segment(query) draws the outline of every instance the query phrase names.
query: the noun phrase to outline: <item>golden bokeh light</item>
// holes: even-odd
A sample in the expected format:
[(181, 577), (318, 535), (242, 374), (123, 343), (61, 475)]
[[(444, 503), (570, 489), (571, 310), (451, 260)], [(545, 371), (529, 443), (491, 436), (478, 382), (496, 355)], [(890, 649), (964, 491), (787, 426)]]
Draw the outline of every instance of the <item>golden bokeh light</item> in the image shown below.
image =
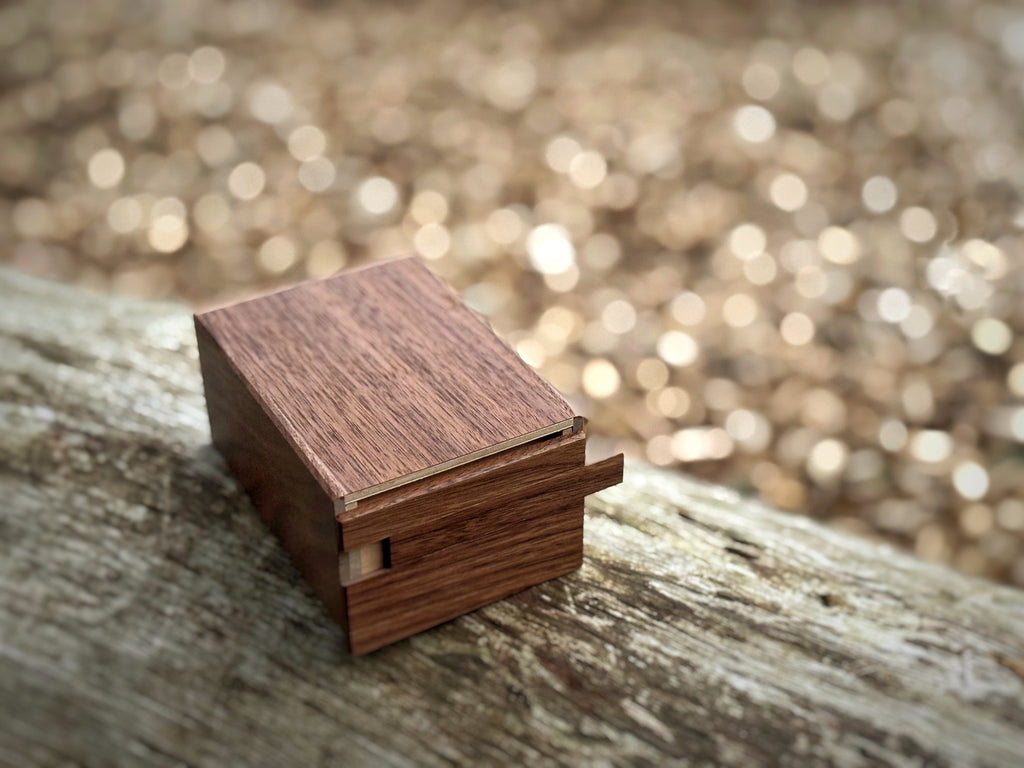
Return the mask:
[(16, 269), (104, 290), (211, 305), (385, 258), (417, 253), (579, 410), (610, 447), (755, 493), (771, 503), (828, 519), (852, 520), (899, 545), (986, 575), (1024, 584), (1024, 346), (1020, 275), (1024, 262), (1024, 184), (1020, 172), (1024, 118), (1016, 98), (1024, 72), (1017, 8), (962, 4), (931, 15), (926, 26), (910, 5), (851, 3), (774, 5), (758, 15), (723, 3), (694, 14), (686, 5), (516, 4), (483, 10), (467, 4), (443, 15), (430, 5), (344, 7), (327, 4), (170, 3), (160, 7), (116, 1), (90, 5), (89, 23), (73, 27), (45, 0), (18, 6), (0, 27), (0, 46), (6, 61), (0, 172), (5, 182), (0, 255)]

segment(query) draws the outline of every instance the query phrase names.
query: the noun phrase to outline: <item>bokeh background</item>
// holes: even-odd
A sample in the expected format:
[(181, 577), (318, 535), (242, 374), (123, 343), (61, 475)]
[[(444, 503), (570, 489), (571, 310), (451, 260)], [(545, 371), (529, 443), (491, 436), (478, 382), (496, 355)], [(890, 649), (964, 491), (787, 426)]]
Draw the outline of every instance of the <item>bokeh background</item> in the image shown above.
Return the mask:
[(257, 0), (32, 0), (0, 8), (0, 258), (16, 269), (118, 294), (184, 300), (202, 308), (377, 259), (418, 252), (585, 414), (605, 447), (742, 488), (771, 502), (999, 580), (1024, 584), (1024, 203), (1024, 7), (1000, 2), (662, 2), (342, 3)]

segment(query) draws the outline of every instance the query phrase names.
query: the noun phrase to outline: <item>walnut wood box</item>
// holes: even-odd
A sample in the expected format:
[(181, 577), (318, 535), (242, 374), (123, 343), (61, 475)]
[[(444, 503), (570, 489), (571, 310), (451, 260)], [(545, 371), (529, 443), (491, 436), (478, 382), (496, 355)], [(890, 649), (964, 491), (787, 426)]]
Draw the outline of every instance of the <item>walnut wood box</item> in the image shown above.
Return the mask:
[(584, 496), (622, 481), (622, 456), (586, 467), (583, 419), (420, 262), (409, 258), (372, 266), (195, 316), (201, 365), (214, 443), (330, 613), (345, 628), (352, 653), (368, 652), (581, 566)]

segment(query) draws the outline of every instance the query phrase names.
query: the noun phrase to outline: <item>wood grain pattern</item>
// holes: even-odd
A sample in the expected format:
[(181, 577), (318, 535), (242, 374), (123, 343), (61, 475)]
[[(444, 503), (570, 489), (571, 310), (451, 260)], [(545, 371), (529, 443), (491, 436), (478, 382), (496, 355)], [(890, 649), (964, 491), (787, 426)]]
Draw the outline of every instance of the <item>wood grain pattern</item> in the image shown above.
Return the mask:
[[(508, 450), (503, 453), (486, 457), (460, 467), (457, 472), (447, 472), (428, 476), (413, 483), (405, 485), (377, 494), (353, 507), (346, 507), (343, 499), (335, 502), (335, 515), (340, 525), (341, 545), (342, 549), (351, 549), (353, 538), (345, 538), (345, 522), (354, 521), (427, 492), (439, 492), (453, 484), (486, 475), (505, 465), (512, 460), (518, 460), (548, 449), (554, 436), (534, 441)], [(564, 436), (579, 434), (585, 438), (585, 433), (569, 431)], [(358, 529), (352, 527), (353, 533)]]
[(71, 766), (381, 766), (443, 768), (454, 765), (613, 766), (974, 766), (1019, 768), (1024, 750), (1024, 591), (974, 579), (685, 476), (633, 463), (622, 484), (587, 499), (583, 568), (358, 659), (344, 652), (343, 633), (322, 609), (211, 443), (192, 323), (187, 307), (105, 297), (0, 269), (0, 766)]
[(544, 581), (576, 570), (583, 560), (583, 500), (592, 469), (584, 466), (585, 436), (579, 434), (548, 440), (543, 449), (521, 457), (510, 456), (502, 466), (472, 478), (454, 482), (441, 490), (431, 490), (343, 521), (344, 539), (353, 548), (387, 537), (390, 541), (391, 567), (345, 586), (349, 619), (349, 640), (352, 653), (361, 654), (443, 622)]
[(350, 650), (366, 652), (578, 567), (582, 555), (582, 497), (621, 480), (622, 458), (585, 468), (585, 435), (566, 403), (417, 262), (405, 259), (352, 273), (195, 317), (214, 442), (328, 609), (347, 629)]
[(253, 501), (263, 520), (278, 537), (333, 618), (346, 627), (347, 613), (339, 580), (337, 554), (339, 543), (338, 528), (333, 519), (333, 504), (230, 366), (221, 349), (198, 322), (196, 332), (205, 394), (213, 442)]
[[(433, 477), (363, 502), (357, 508), (338, 515), (341, 533), (341, 549), (348, 551), (389, 536), (413, 537), (462, 517), (466, 509), (483, 500), (502, 500), (509, 502), (534, 495), (541, 489), (557, 488), (558, 472), (568, 477), (584, 466), (586, 433), (575, 433), (524, 446), (449, 473)], [(443, 504), (433, 502), (443, 499)]]
[(622, 453), (593, 464), (585, 466), (582, 472), (577, 473), (578, 485), (573, 485), (573, 492), (585, 496), (596, 493), (622, 482), (624, 470), (624, 457)]
[(350, 510), (340, 510), (338, 517), (343, 555), (388, 540), (391, 568), (344, 584), (351, 651), (359, 655), (580, 567), (583, 540), (582, 515), (584, 496), (622, 481), (622, 455), (585, 467), (586, 434), (580, 432), (533, 443), (375, 497)]
[(219, 344), (247, 386), (331, 497), (341, 498), (500, 444), (537, 430), (561, 431), (574, 416), (567, 403), (508, 347), (437, 278), (413, 258), (373, 266), (199, 315), (197, 321)]

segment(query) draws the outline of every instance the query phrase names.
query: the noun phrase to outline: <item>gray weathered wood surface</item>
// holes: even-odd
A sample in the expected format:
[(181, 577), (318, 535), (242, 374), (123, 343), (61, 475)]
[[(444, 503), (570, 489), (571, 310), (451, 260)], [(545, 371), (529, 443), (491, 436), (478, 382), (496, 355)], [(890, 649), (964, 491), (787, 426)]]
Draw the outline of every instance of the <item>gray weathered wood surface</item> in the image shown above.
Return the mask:
[(107, 299), (5, 272), (0, 283), (0, 763), (12, 765), (536, 765), (1024, 765), (1024, 593), (965, 577), (778, 512), (678, 474), (632, 465), (624, 484), (590, 499), (583, 570), (358, 660), (344, 655), (339, 630), (329, 621), (210, 448), (190, 316), (180, 307)]

